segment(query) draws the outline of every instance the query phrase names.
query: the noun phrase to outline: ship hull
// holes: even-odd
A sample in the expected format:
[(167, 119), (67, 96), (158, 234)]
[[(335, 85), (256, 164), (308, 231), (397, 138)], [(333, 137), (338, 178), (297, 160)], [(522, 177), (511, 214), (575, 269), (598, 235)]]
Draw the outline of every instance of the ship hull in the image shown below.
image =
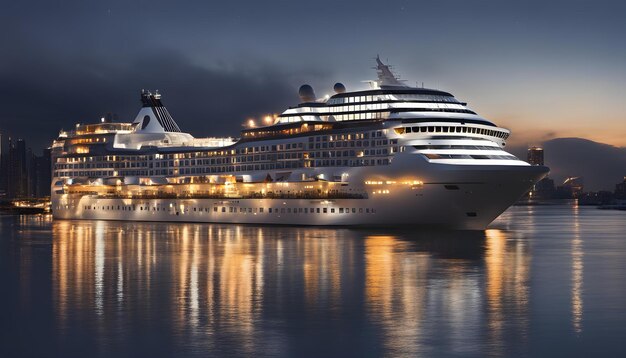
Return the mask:
[(89, 195), (67, 194), (53, 194), (53, 215), (55, 219), (79, 219), (102, 220), (190, 222), (213, 223), (341, 226), (425, 226), (464, 230), (483, 230), (547, 173), (547, 168), (538, 166), (443, 166), (418, 186), (367, 187), (366, 199), (277, 199), (273, 198), (171, 199), (104, 198)]

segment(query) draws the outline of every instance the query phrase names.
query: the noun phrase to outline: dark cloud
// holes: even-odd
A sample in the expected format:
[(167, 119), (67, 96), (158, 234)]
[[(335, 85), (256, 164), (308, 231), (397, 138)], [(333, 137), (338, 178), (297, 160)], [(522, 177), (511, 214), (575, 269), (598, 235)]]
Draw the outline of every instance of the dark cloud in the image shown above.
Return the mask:
[[(599, 101), (596, 107), (609, 108), (614, 118), (623, 113), (617, 105), (621, 93), (611, 89), (624, 87), (626, 47), (619, 45), (626, 30), (626, 2), (573, 0), (508, 2), (492, 0), (473, 2), (459, 0), (436, 2), (388, 0), (294, 2), (290, 1), (213, 1), (195, 0), (176, 2), (168, 0), (106, 1), (65, 0), (59, 1), (4, 1), (0, 10), (0, 130), (24, 137), (36, 147), (42, 147), (62, 127), (93, 120), (107, 112), (117, 112), (123, 120), (131, 120), (137, 108), (137, 93), (141, 88), (160, 89), (166, 104), (181, 127), (197, 135), (234, 135), (245, 117), (280, 111), (298, 101), (295, 92), (300, 83), (311, 83), (319, 96), (329, 92), (334, 81), (342, 81), (352, 90), (373, 77), (371, 59), (378, 53), (390, 59), (405, 79), (452, 91), (483, 112), (522, 114), (527, 108), (536, 108), (529, 118), (545, 112), (545, 103), (534, 104), (522, 101), (532, 93), (563, 94), (547, 102), (551, 107), (574, 108), (567, 100), (572, 88), (601, 88), (599, 98), (606, 98), (611, 107)], [(569, 110), (553, 126), (563, 125)], [(624, 131), (617, 123), (610, 128)], [(519, 83), (530, 83), (528, 90)]]
[(70, 128), (76, 123), (94, 122), (107, 112), (117, 113), (121, 121), (132, 121), (139, 108), (139, 90), (144, 89), (158, 89), (163, 95), (164, 102), (181, 128), (198, 136), (227, 135), (237, 135), (245, 118), (283, 111), (286, 106), (297, 101), (296, 86), (290, 83), (292, 79), (290, 74), (278, 68), (265, 64), (240, 63), (226, 67), (203, 67), (193, 63), (187, 58), (172, 51), (155, 50), (122, 63), (111, 63), (94, 58), (81, 58), (74, 63), (52, 60), (40, 65), (33, 63), (13, 63), (0, 71), (0, 94), (3, 110), (0, 116), (3, 130), (28, 139), (34, 147), (43, 146), (51, 140), (61, 128)]

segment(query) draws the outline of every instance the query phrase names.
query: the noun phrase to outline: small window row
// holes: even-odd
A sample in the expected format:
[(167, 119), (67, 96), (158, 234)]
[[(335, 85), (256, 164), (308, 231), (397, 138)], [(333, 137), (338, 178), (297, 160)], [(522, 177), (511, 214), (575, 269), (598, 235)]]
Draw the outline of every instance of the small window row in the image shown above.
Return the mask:
[[(84, 210), (123, 211), (138, 211), (169, 212), (174, 212), (178, 215), (181, 213), (188, 213), (192, 208), (192, 212), (201, 212), (230, 213), (255, 214), (259, 213), (278, 214), (316, 214), (337, 213), (342, 214), (357, 213), (361, 214), (364, 213), (368, 214), (376, 212), (374, 208), (332, 208), (324, 207), (310, 208), (306, 207), (292, 208), (262, 208), (223, 206), (219, 207), (215, 206), (211, 209), (207, 207), (187, 207), (182, 211), (177, 210), (177, 208), (165, 206), (138, 206), (134, 205), (130, 206), (113, 205), (93, 206), (88, 205), (83, 208)], [(65, 209), (69, 209), (69, 206), (65, 206)], [(61, 209), (60, 205), (57, 209)]]
[(429, 159), (478, 159), (482, 160), (486, 159), (495, 160), (493, 159), (506, 160), (519, 160), (518, 158), (512, 155), (478, 155), (456, 154), (442, 154), (426, 153), (422, 154)]
[(497, 150), (501, 149), (497, 146), (492, 146), (470, 145), (458, 145), (451, 144), (447, 145), (414, 145), (413, 147), (418, 150), (426, 150), (449, 149), (459, 149), (480, 150)]
[(508, 139), (509, 133), (502, 131), (488, 129), (468, 126), (415, 126), (413, 127), (401, 127), (396, 129), (397, 134), (410, 133), (467, 133), (491, 136), (504, 139)]

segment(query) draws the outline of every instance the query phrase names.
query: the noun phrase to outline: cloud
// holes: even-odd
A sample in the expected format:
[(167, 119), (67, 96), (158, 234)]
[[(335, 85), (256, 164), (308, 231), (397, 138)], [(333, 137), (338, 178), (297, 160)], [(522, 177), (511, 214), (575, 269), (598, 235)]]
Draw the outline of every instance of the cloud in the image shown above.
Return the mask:
[[(70, 128), (76, 123), (96, 122), (99, 117), (108, 112), (117, 113), (121, 121), (132, 121), (139, 108), (139, 90), (144, 89), (158, 89), (163, 95), (164, 102), (181, 128), (198, 136), (237, 136), (243, 122), (248, 117), (283, 111), (287, 106), (297, 103), (296, 85), (292, 84), (293, 74), (268, 64), (239, 62), (228, 66), (208, 65), (204, 66), (193, 63), (187, 58), (172, 51), (155, 50), (131, 58), (124, 62), (109, 62), (107, 58), (88, 57), (76, 58), (50, 58), (45, 61), (15, 61), (0, 69), (0, 94), (2, 110), (0, 114), (0, 130), (25, 138), (34, 147), (45, 147), (61, 128)], [(318, 78), (321, 73), (313, 71)]]

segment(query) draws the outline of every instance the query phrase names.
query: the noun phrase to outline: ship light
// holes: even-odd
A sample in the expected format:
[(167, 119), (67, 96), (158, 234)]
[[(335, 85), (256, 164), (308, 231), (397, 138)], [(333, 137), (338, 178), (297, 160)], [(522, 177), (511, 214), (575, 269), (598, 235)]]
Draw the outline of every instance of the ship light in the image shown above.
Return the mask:
[(272, 124), (274, 119), (271, 115), (268, 115), (264, 117), (264, 121), (266, 125), (270, 125)]
[(254, 119), (249, 119), (247, 125), (248, 123), (248, 127), (250, 128), (254, 128), (256, 127), (256, 123), (255, 123)]

